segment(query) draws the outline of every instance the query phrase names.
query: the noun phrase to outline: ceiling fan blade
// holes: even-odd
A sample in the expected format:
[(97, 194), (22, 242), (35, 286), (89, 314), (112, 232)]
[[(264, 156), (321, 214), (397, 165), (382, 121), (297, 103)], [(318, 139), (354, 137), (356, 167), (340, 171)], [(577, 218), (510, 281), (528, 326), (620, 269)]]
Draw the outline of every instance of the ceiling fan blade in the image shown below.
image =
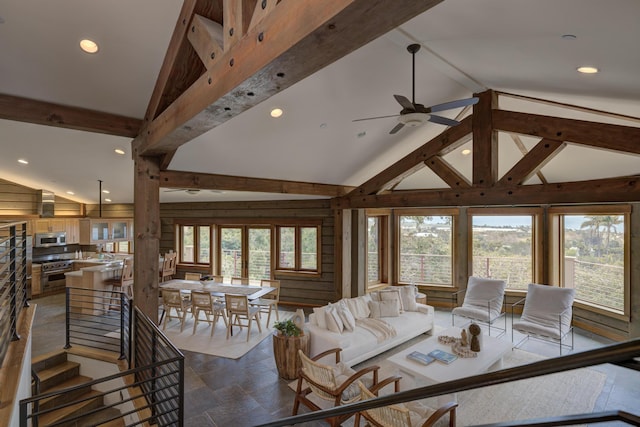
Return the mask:
[(479, 98), (475, 97), (470, 98), (462, 99), (440, 104), (434, 105), (428, 108), (429, 112), (436, 112), (451, 109), (472, 105), (476, 104), (479, 100)]
[(440, 116), (434, 115), (430, 115), (428, 119), (427, 120), (431, 122), (448, 126), (455, 126), (459, 124), (460, 123), (459, 121)]
[(410, 101), (405, 97), (401, 95), (393, 95), (396, 100), (404, 109), (411, 110), (415, 111), (415, 108), (412, 102)]
[(390, 115), (374, 117), (365, 118), (352, 120), (352, 122), (356, 122), (361, 121), (371, 120), (383, 118), (397, 117), (400, 115), (398, 114), (393, 114), (395, 115)]
[(403, 123), (399, 123), (388, 133), (390, 134), (394, 134), (396, 133), (404, 127), (404, 125)]

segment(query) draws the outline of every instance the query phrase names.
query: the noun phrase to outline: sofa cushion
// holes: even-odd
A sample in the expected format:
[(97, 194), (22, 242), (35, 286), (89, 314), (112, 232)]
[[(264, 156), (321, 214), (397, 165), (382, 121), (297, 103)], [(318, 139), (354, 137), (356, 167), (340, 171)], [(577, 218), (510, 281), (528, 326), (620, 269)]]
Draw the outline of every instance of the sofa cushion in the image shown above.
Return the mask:
[(380, 301), (386, 301), (393, 300), (398, 302), (399, 312), (402, 313), (404, 309), (400, 293), (400, 289), (392, 288), (386, 289), (379, 291), (379, 295)]
[(313, 311), (315, 314), (314, 318), (315, 318), (317, 326), (321, 328), (322, 329), (327, 329), (327, 325), (325, 315), (326, 306), (321, 306), (323, 307), (315, 307), (314, 306)]
[(417, 303), (416, 300), (416, 296), (418, 292), (416, 286), (412, 285), (407, 285), (405, 286), (399, 286), (397, 287), (399, 291), (403, 307), (405, 311), (418, 311)]
[(342, 333), (344, 326), (339, 314), (338, 314), (336, 305), (330, 304), (325, 308), (325, 317), (327, 329), (333, 332)]
[(379, 301), (371, 301), (369, 305), (371, 313), (371, 318), (392, 317), (398, 317), (400, 314), (399, 300), (395, 300), (391, 300)]
[(369, 317), (370, 311), (368, 305), (368, 298), (362, 297), (348, 298), (344, 300), (348, 309), (356, 320)]
[(356, 319), (348, 308), (346, 301), (342, 301), (338, 304), (337, 311), (341, 319), (344, 326), (344, 330), (348, 332), (352, 332), (355, 328), (356, 324)]

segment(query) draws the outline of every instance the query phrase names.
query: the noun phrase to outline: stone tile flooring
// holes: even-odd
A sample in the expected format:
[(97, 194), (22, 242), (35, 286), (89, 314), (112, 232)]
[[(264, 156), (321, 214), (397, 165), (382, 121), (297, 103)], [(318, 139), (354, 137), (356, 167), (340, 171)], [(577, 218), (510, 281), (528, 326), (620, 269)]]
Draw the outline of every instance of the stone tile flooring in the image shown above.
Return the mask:
[[(288, 381), (278, 377), (273, 357), (271, 339), (266, 339), (241, 358), (234, 360), (185, 351), (185, 426), (193, 427), (204, 426), (227, 427), (253, 426), (291, 415), (294, 394), (288, 387)], [(607, 374), (607, 379), (603, 390), (596, 403), (594, 411), (622, 410), (640, 415), (640, 373), (610, 365), (592, 367)], [(31, 301), (37, 305), (33, 339), (33, 356), (64, 347), (64, 295), (55, 295)], [(583, 351), (612, 343), (612, 341), (577, 329), (575, 336), (575, 351)], [(521, 349), (551, 357), (558, 355), (557, 346), (530, 340)], [(436, 324), (446, 328), (451, 325), (450, 311), (436, 309)], [(304, 424), (308, 426), (323, 426), (323, 421)], [(602, 423), (606, 426), (625, 425), (621, 423)], [(508, 330), (507, 337), (511, 336)]]

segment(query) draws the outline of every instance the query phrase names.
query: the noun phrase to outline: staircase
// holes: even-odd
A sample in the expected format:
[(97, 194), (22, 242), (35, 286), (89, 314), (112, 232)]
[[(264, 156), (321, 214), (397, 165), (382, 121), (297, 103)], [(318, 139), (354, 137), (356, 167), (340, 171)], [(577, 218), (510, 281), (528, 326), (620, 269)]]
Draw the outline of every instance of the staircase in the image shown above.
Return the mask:
[[(44, 427), (53, 425), (67, 427), (87, 427), (91, 426), (114, 427), (124, 427), (124, 421), (121, 419), (105, 422), (104, 421), (120, 414), (115, 408), (106, 408), (79, 420), (63, 422), (71, 418), (91, 411), (104, 406), (103, 397), (99, 391), (94, 390), (88, 385), (70, 392), (62, 393), (46, 399), (41, 400), (39, 410), (42, 411), (70, 403), (79, 400), (88, 399), (77, 403), (54, 410), (40, 416), (38, 425)], [(32, 368), (37, 374), (40, 379), (40, 394), (83, 385), (93, 380), (80, 374), (80, 363), (67, 361), (67, 354), (64, 350), (32, 358)]]

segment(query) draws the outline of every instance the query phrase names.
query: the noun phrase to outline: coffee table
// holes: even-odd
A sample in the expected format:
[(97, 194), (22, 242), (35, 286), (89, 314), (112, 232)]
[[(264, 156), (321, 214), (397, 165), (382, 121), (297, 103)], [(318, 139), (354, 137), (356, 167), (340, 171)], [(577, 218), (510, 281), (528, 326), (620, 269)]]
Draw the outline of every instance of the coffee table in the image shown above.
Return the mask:
[(501, 368), (503, 356), (512, 349), (512, 342), (485, 335), (481, 338), (481, 350), (476, 358), (463, 358), (459, 357), (449, 365), (436, 361), (426, 365), (421, 364), (406, 357), (410, 352), (417, 351), (427, 354), (433, 350), (439, 349), (452, 353), (451, 346), (439, 343), (437, 337), (441, 335), (459, 337), (461, 329), (457, 327), (451, 327), (423, 341), (401, 351), (390, 357), (388, 361), (413, 378), (418, 386), (430, 385), (484, 373), (492, 367)]

